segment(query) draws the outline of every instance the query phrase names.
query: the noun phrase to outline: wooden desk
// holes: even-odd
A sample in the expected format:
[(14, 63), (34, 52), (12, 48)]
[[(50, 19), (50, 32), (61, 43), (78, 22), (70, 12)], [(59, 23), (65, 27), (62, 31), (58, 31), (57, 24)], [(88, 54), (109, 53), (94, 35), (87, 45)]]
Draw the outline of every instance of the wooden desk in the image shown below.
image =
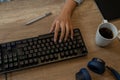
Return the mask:
[[(89, 61), (94, 57), (98, 57), (103, 59), (107, 64), (107, 65), (111, 66), (119, 71), (120, 71), (120, 46), (120, 41), (116, 39), (108, 46), (104, 48), (99, 48), (101, 47), (96, 46), (95, 41), (95, 36), (96, 30), (99, 24), (101, 23), (102, 19), (101, 15), (95, 4), (93, 0), (85, 0), (83, 4), (81, 6), (77, 7), (74, 13), (72, 18), (73, 24), (75, 27), (79, 27), (83, 36), (85, 42), (89, 52), (87, 56), (69, 60), (51, 64), (38, 67), (24, 70), (15, 72), (8, 74), (8, 80), (75, 80), (75, 73), (79, 71), (82, 68), (87, 66), (88, 61)], [(62, 5), (63, 7), (64, 0), (17, 0), (13, 0), (12, 2), (0, 4), (0, 42), (6, 42), (36, 36), (42, 34), (44, 34), (48, 32), (52, 23), (56, 16), (60, 12)], [(103, 75), (100, 75), (96, 74), (89, 70), (90, 73), (93, 80), (115, 80), (114, 78), (108, 70), (107, 69)], [(50, 11), (54, 14), (48, 17), (29, 26), (25, 26), (24, 24), (31, 19), (32, 19), (49, 11)], [(119, 20), (112, 22), (112, 23), (117, 26), (118, 29), (120, 29), (120, 20)], [(4, 76), (0, 76), (0, 80), (4, 80)]]

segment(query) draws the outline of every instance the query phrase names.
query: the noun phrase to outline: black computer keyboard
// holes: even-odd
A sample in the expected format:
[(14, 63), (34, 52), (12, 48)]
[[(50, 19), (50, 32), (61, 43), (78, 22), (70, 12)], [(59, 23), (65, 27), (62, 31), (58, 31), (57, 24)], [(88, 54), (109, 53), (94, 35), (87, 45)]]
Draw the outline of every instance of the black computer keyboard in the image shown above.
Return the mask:
[(74, 38), (72, 41), (70, 37), (65, 43), (64, 41), (60, 43), (59, 42), (55, 43), (54, 43), (53, 39), (54, 33), (44, 34), (46, 35), (41, 35), (37, 37), (29, 38), (21, 40), (5, 43), (0, 44), (0, 73), (5, 73), (10, 72), (27, 68), (38, 66), (50, 63), (64, 60), (69, 59), (86, 55), (88, 52), (84, 42), (81, 34), (79, 29), (74, 29)]

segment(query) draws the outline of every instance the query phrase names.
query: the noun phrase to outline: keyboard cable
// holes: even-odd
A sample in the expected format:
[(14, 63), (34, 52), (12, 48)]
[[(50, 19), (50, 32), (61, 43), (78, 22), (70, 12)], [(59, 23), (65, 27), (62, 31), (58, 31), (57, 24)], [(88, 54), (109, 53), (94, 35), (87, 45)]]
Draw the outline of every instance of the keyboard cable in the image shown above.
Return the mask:
[(5, 73), (4, 76), (5, 76), (5, 80), (8, 80), (7, 73)]

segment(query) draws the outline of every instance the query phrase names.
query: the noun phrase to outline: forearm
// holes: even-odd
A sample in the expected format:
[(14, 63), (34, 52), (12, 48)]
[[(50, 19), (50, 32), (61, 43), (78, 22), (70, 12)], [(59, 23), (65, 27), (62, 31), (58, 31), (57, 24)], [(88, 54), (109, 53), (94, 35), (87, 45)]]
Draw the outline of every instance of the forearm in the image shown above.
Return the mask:
[(66, 15), (71, 16), (73, 11), (77, 4), (76, 3), (74, 0), (66, 0), (65, 5), (64, 5), (62, 10), (60, 14), (62, 15)]

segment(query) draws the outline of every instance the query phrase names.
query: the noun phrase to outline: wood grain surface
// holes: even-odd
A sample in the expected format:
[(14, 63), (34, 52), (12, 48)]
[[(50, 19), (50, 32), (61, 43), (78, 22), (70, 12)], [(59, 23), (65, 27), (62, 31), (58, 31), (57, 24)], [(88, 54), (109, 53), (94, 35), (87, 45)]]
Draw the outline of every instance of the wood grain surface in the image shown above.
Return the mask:
[[(81, 30), (84, 40), (88, 50), (88, 54), (87, 56), (69, 60), (64, 61), (56, 63), (46, 65), (29, 69), (26, 69), (21, 71), (13, 72), (8, 74), (8, 80), (75, 80), (75, 73), (79, 71), (80, 69), (84, 67), (86, 68), (88, 61), (90, 61), (93, 57), (97, 57), (103, 59), (107, 64), (108, 65), (114, 68), (120, 72), (120, 40), (116, 39), (108, 46), (103, 48), (99, 47), (95, 44), (95, 36), (98, 25), (102, 22), (102, 17), (94, 1), (95, 0), (85, 0), (81, 5), (76, 8), (73, 14), (72, 19), (73, 25)], [(11, 2), (1, 3), (0, 4), (0, 43), (12, 41), (31, 37), (36, 36), (43, 34), (48, 33), (52, 23), (57, 16), (60, 12), (61, 9), (64, 4), (64, 0), (12, 0)], [(93, 80), (116, 80), (106, 68), (105, 74), (99, 75), (89, 70), (91, 76)], [(52, 15), (41, 20), (31, 25), (25, 27), (25, 23), (34, 18), (41, 15), (46, 13), (47, 12), (52, 12)], [(120, 20), (117, 20), (112, 22), (118, 29), (120, 29)], [(0, 80), (4, 80), (4, 75), (0, 75)]]

